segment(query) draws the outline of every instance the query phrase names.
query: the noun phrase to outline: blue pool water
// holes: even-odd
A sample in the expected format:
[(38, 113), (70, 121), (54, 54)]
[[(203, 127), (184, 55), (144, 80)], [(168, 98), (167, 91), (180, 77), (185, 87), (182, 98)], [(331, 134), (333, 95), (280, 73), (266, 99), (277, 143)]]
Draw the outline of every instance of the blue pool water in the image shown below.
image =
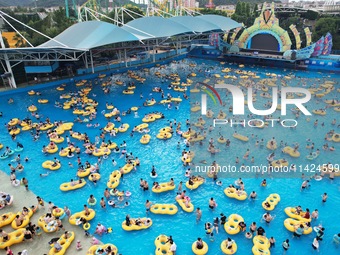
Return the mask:
[[(144, 203), (148, 199), (155, 203), (175, 203), (175, 191), (157, 194), (150, 191), (142, 192), (139, 187), (140, 178), (146, 179), (151, 187), (153, 180), (149, 175), (153, 164), (156, 168), (159, 176), (156, 180), (164, 183), (173, 177), (177, 186), (180, 181), (186, 181), (185, 170), (180, 159), (181, 151), (185, 148), (183, 140), (178, 134), (166, 141), (159, 140), (155, 137), (159, 129), (168, 125), (168, 121), (175, 119), (182, 124), (182, 130), (186, 132), (185, 120), (197, 117), (189, 111), (193, 103), (198, 100), (193, 93), (191, 101), (183, 100), (178, 110), (161, 105), (141, 108), (138, 112), (139, 116), (154, 111), (162, 111), (166, 117), (150, 124), (151, 143), (142, 146), (139, 141), (141, 135), (137, 133), (131, 138), (128, 132), (119, 134), (114, 138), (106, 137), (119, 144), (126, 140), (128, 151), (141, 158), (141, 165), (136, 172), (132, 171), (124, 177), (117, 189), (131, 192), (130, 207), (102, 210), (98, 203), (95, 207), (97, 216), (91, 222), (91, 233), (98, 222), (112, 228), (113, 232), (100, 238), (105, 243), (110, 242), (116, 245), (122, 254), (154, 254), (154, 239), (161, 234), (172, 235), (178, 247), (178, 254), (192, 254), (191, 245), (198, 237), (202, 237), (209, 245), (209, 254), (221, 254), (220, 244), (228, 235), (221, 226), (213, 243), (205, 236), (204, 222), (210, 222), (222, 212), (226, 215), (237, 213), (243, 216), (248, 227), (253, 220), (265, 228), (268, 237), (274, 235), (278, 246), (272, 250), (272, 254), (282, 254), (281, 243), (286, 238), (291, 239), (291, 248), (287, 254), (313, 254), (311, 244), (315, 233), (292, 240), (292, 234), (284, 228), (283, 222), (287, 217), (283, 211), (286, 207), (300, 205), (304, 208), (308, 207), (311, 211), (317, 208), (320, 213), (319, 221), (312, 222), (313, 226), (321, 223), (326, 228), (324, 241), (320, 244), (320, 254), (338, 254), (339, 250), (332, 242), (333, 235), (340, 232), (339, 211), (340, 202), (339, 193), (339, 180), (334, 180), (332, 184), (327, 178), (320, 182), (312, 181), (311, 188), (302, 193), (300, 192), (301, 178), (269, 179), (267, 188), (260, 187), (261, 177), (245, 179), (245, 187), (247, 192), (254, 190), (258, 193), (258, 198), (255, 202), (234, 200), (225, 196), (223, 190), (229, 184), (234, 182), (236, 178), (222, 178), (223, 186), (218, 186), (210, 179), (196, 190), (187, 191), (195, 207), (200, 207), (203, 213), (202, 221), (196, 225), (194, 213), (183, 212), (179, 206), (179, 213), (173, 216), (149, 214), (153, 221), (153, 226), (146, 230), (126, 233), (120, 226), (127, 213), (132, 217), (145, 217)], [(24, 165), (26, 170), (17, 174), (17, 178), (27, 177), (30, 189), (46, 201), (52, 201), (59, 206), (68, 205), (73, 213), (81, 211), (91, 193), (99, 200), (102, 196), (110, 173), (126, 163), (116, 154), (112, 153), (109, 158), (102, 163), (100, 170), (102, 178), (96, 186), (89, 181), (84, 188), (75, 191), (63, 192), (59, 190), (59, 185), (76, 177), (76, 168), (67, 167), (70, 161), (76, 167), (76, 157), (71, 159), (60, 157), (56, 153), (45, 156), (41, 153), (42, 146), (48, 144), (48, 138), (43, 135), (37, 142), (33, 141), (28, 131), (21, 131), (17, 138), (25, 147), (21, 157), (27, 156), (32, 160)], [(301, 158), (295, 159), (285, 156), (293, 164), (307, 164), (305, 146), (307, 138), (312, 138), (316, 147), (321, 149), (321, 154), (314, 163), (318, 164), (330, 161), (339, 164), (339, 146), (333, 143), (337, 150), (333, 152), (324, 152), (321, 148), (325, 132), (335, 128), (339, 134), (339, 128), (330, 125), (330, 121), (335, 118), (340, 121), (336, 113), (329, 109), (326, 116), (312, 116), (308, 124), (301, 115), (298, 128), (294, 130), (284, 131), (280, 128), (264, 129), (236, 128), (239, 133), (247, 135), (255, 134), (267, 140), (273, 136), (279, 141), (283, 139), (290, 143), (296, 142), (300, 143)], [(72, 121), (75, 117), (71, 111), (54, 107), (54, 101), (65, 101), (59, 99), (60, 94), (81, 89), (73, 84), (67, 84), (65, 91), (56, 91), (55, 87), (38, 90), (42, 93), (41, 97), (50, 100), (49, 104), (43, 105), (37, 103), (38, 96), (28, 96), (26, 92), (0, 96), (1, 102), (0, 109), (4, 114), (0, 121), (2, 127), (13, 117), (23, 118), (29, 115), (25, 108), (34, 102), (40, 114), (50, 117), (52, 121), (57, 120)], [(170, 92), (174, 97), (180, 94), (166, 89), (168, 82), (163, 83), (149, 74), (144, 84), (138, 84), (134, 95), (123, 95), (121, 86), (113, 86), (111, 94), (104, 94), (99, 86), (94, 86), (88, 97), (99, 101), (98, 116), (92, 123), (100, 123), (103, 128), (107, 121), (100, 112), (105, 110), (105, 102), (113, 103), (119, 110), (126, 110), (133, 106), (141, 106), (143, 101), (139, 96), (142, 91), (144, 99), (153, 96), (157, 101), (161, 100), (160, 93), (152, 92), (153, 86), (162, 86), (166, 93)], [(229, 128), (222, 134), (232, 141), (232, 145), (227, 152), (220, 144), (222, 152), (213, 156), (218, 160), (233, 164), (237, 154), (241, 159), (248, 147), (258, 163), (265, 162), (265, 158), (270, 152), (266, 149), (255, 149), (254, 139), (245, 144), (232, 138), (233, 129)], [(271, 193), (281, 194), (281, 201), (272, 213), (276, 216), (270, 226), (260, 222), (264, 210), (260, 204)], [(60, 170), (51, 172), (47, 177), (42, 178), (38, 175), (47, 171), (41, 167), (41, 162), (58, 157), (63, 165)], [(251, 254), (252, 242), (241, 233), (232, 237), (238, 244), (237, 254)], [(86, 132), (93, 142), (100, 131), (92, 127), (87, 128), (86, 123), (73, 125), (73, 131)], [(183, 81), (191, 70), (185, 64), (175, 65), (171, 64), (164, 72), (178, 71)], [(211, 66), (218, 72), (223, 68), (218, 62), (195, 60), (198, 64), (194, 71)], [(208, 152), (195, 147), (196, 161), (204, 159), (210, 164), (213, 159)], [(16, 144), (3, 127), (0, 137), (0, 142), (13, 148)], [(266, 78), (265, 73), (289, 73), (274, 69), (266, 69), (248, 67), (244, 69), (259, 72), (262, 78)], [(141, 118), (135, 118), (132, 114), (122, 117), (122, 123), (130, 123), (130, 128), (141, 123)], [(296, 75), (306, 77), (308, 83), (315, 82), (314, 78), (322, 78), (322, 74), (302, 72), (295, 72)], [(211, 196), (219, 203), (216, 211), (210, 211), (207, 204)], [(9, 174), (8, 163), (13, 157), (6, 160), (0, 160), (0, 168)], [(97, 162), (97, 158), (81, 154), (82, 162), (88, 161), (93, 164)], [(321, 195), (324, 191), (330, 195), (325, 205), (321, 203)], [(191, 77), (195, 81), (202, 81), (207, 78), (201, 73), (196, 77)], [(317, 109), (323, 107), (311, 102), (307, 109)], [(320, 125), (316, 128), (311, 127), (317, 117)], [(325, 98), (335, 97), (340, 93), (333, 92)], [(111, 163), (112, 158), (119, 162), (115, 168)], [(11, 96), (15, 102), (10, 105), (6, 103)], [(76, 145), (81, 146), (81, 142), (71, 138)], [(217, 138), (218, 129), (210, 135)], [(120, 75), (120, 79), (127, 80), (126, 75)], [(66, 141), (62, 144), (58, 144), (59, 148), (66, 145)], [(339, 79), (332, 75), (328, 79)], [(202, 147), (208, 146), (206, 140)], [(292, 85), (297, 81), (292, 79)], [(320, 126), (324, 120), (325, 126)], [(261, 99), (259, 105), (265, 101)], [(181, 146), (177, 148), (178, 141)]]

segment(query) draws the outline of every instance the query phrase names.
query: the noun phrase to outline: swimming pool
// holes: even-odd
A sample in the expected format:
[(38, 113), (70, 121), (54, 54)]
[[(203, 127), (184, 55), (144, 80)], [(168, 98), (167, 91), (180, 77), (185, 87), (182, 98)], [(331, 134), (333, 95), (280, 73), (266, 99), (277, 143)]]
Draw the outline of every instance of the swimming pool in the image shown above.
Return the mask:
[[(150, 191), (144, 192), (139, 189), (139, 178), (146, 179), (151, 187), (153, 180), (149, 176), (152, 166), (155, 165), (158, 175), (157, 182), (166, 182), (173, 177), (177, 186), (180, 181), (186, 181), (185, 170), (180, 159), (181, 153), (185, 146), (182, 138), (177, 134), (167, 141), (160, 140), (155, 137), (159, 129), (169, 124), (168, 120), (181, 122), (183, 132), (187, 129), (185, 125), (186, 119), (197, 118), (189, 111), (193, 103), (199, 100), (193, 92), (190, 100), (183, 100), (177, 111), (174, 106), (170, 109), (165, 105), (157, 105), (150, 107), (142, 107), (138, 112), (140, 117), (149, 112), (162, 111), (166, 117), (150, 124), (151, 141), (147, 146), (139, 143), (141, 135), (137, 133), (130, 137), (130, 132), (122, 133), (111, 139), (118, 144), (126, 140), (128, 151), (141, 158), (141, 165), (136, 172), (132, 171), (124, 177), (117, 189), (131, 192), (130, 207), (102, 210), (97, 202), (96, 217), (91, 222), (93, 232), (98, 222), (112, 228), (113, 232), (99, 238), (105, 243), (110, 242), (116, 245), (122, 254), (154, 254), (155, 247), (154, 240), (160, 234), (172, 235), (178, 247), (178, 254), (192, 254), (191, 245), (198, 237), (202, 237), (209, 245), (209, 254), (221, 254), (220, 243), (228, 236), (220, 226), (219, 233), (211, 243), (205, 235), (204, 222), (210, 222), (222, 212), (226, 215), (236, 213), (243, 216), (248, 227), (253, 220), (264, 227), (268, 236), (274, 236), (278, 246), (272, 250), (272, 254), (282, 254), (281, 242), (288, 237), (291, 241), (291, 248), (287, 254), (312, 254), (311, 243), (315, 234), (304, 236), (297, 240), (283, 226), (284, 219), (288, 218), (283, 211), (286, 207), (300, 205), (304, 208), (319, 209), (320, 217), (313, 225), (320, 223), (326, 228), (325, 237), (320, 246), (320, 254), (337, 254), (337, 248), (332, 242), (333, 235), (340, 232), (340, 224), (335, 220), (340, 218), (340, 213), (337, 209), (340, 204), (340, 198), (337, 197), (339, 180), (334, 180), (332, 186), (327, 178), (320, 182), (313, 181), (311, 188), (302, 193), (299, 190), (302, 181), (298, 178), (292, 179), (269, 179), (267, 187), (260, 187), (261, 177), (245, 179), (246, 192), (257, 190), (258, 200), (253, 202), (230, 199), (224, 195), (223, 190), (229, 184), (234, 182), (235, 178), (222, 178), (223, 186), (217, 186), (210, 178), (199, 189), (188, 192), (194, 205), (202, 209), (203, 214), (201, 223), (196, 224), (194, 213), (183, 212), (180, 207), (178, 213), (173, 216), (149, 214), (153, 221), (153, 226), (147, 230), (131, 232), (122, 231), (121, 225), (127, 213), (132, 217), (145, 217), (144, 203), (148, 199), (155, 203), (175, 203), (175, 191), (157, 194)], [(18, 178), (26, 177), (29, 181), (30, 189), (46, 201), (51, 201), (60, 206), (68, 205), (73, 213), (81, 211), (91, 193), (99, 200), (102, 196), (109, 174), (125, 164), (118, 154), (112, 153), (109, 158), (102, 163), (100, 170), (102, 178), (96, 186), (88, 182), (84, 188), (75, 191), (63, 192), (59, 190), (59, 185), (76, 177), (76, 157), (71, 159), (60, 157), (56, 154), (45, 156), (41, 153), (42, 146), (48, 144), (48, 138), (43, 136), (35, 143), (27, 131), (21, 131), (17, 138), (25, 147), (21, 157), (28, 156), (31, 160), (25, 164), (25, 171), (17, 174)], [(13, 117), (25, 118), (29, 114), (26, 109), (33, 102), (38, 108), (38, 112), (44, 116), (48, 116), (53, 120), (73, 121), (75, 116), (71, 111), (54, 107), (54, 101), (64, 102), (58, 98), (61, 94), (82, 89), (74, 84), (67, 84), (65, 91), (56, 91), (55, 87), (38, 90), (43, 94), (39, 97), (49, 99), (49, 104), (43, 105), (37, 103), (38, 96), (29, 96), (24, 92), (1, 96), (0, 110), (5, 114), (0, 121), (2, 127)], [(101, 113), (105, 109), (105, 102), (113, 103), (118, 109), (126, 110), (133, 106), (142, 106), (143, 101), (139, 94), (143, 93), (144, 99), (154, 97), (157, 101), (161, 100), (160, 93), (152, 92), (153, 86), (162, 86), (166, 95), (169, 91), (175, 98), (180, 94), (166, 88), (170, 81), (162, 83), (159, 78), (139, 72), (148, 80), (143, 84), (138, 84), (134, 95), (123, 95), (121, 86), (112, 86), (111, 94), (104, 94), (99, 86), (94, 86), (88, 97), (99, 101), (98, 116), (92, 123), (100, 123), (102, 128), (107, 121)], [(238, 132), (247, 135), (256, 134), (267, 139), (275, 136), (277, 141), (284, 140), (300, 143), (302, 156), (297, 160), (285, 156), (289, 161), (301, 164), (311, 163), (305, 160), (304, 148), (307, 138), (312, 138), (317, 148), (323, 145), (323, 134), (331, 128), (330, 121), (338, 116), (329, 109), (326, 116), (317, 118), (326, 120), (324, 130), (320, 124), (316, 129), (311, 126), (317, 116), (312, 116), (310, 122), (300, 121), (297, 129), (290, 132), (283, 132), (278, 128), (259, 130), (261, 129), (237, 128)], [(251, 154), (256, 155), (256, 163), (264, 161), (269, 152), (266, 148), (254, 150), (253, 142), (244, 143), (231, 138), (234, 129), (229, 128), (224, 135), (232, 140), (232, 147), (225, 153), (215, 154), (214, 159), (233, 163), (238, 154), (241, 158), (247, 148), (251, 148)], [(204, 72), (199, 73), (200, 69), (204, 71), (209, 66), (218, 73), (223, 67), (218, 62), (195, 60), (198, 66), (189, 68), (187, 62), (171, 64), (164, 70), (152, 69), (150, 73), (157, 71), (167, 73), (178, 71), (183, 81), (192, 70), (198, 73), (197, 77), (190, 77), (194, 82), (205, 80)], [(264, 211), (260, 203), (271, 193), (279, 193), (282, 199), (273, 212), (276, 216), (269, 226), (260, 222)], [(61, 160), (62, 168), (57, 171), (51, 171), (47, 177), (42, 178), (38, 174), (47, 172), (41, 166), (42, 162), (56, 156)], [(238, 244), (237, 254), (251, 254), (252, 241), (247, 239), (241, 233), (232, 237)], [(86, 127), (86, 123), (74, 123), (73, 130), (87, 133), (93, 142), (100, 128)], [(329, 162), (339, 157), (339, 146), (334, 143), (337, 150), (333, 152), (322, 152), (315, 163), (322, 162), (321, 157)], [(195, 161), (206, 160), (210, 164), (213, 159), (205, 150), (196, 149), (194, 145), (193, 150), (197, 151)], [(277, 69), (266, 69), (250, 67), (244, 69), (258, 72), (263, 79), (266, 73), (282, 73)], [(131, 114), (122, 118), (122, 123), (130, 123), (130, 128), (141, 123), (141, 118), (136, 118)], [(5, 146), (15, 147), (15, 143), (4, 130), (0, 135), (0, 140)], [(322, 77), (322, 74), (303, 72), (295, 72), (296, 75), (308, 78)], [(211, 196), (219, 203), (216, 211), (210, 211), (207, 204)], [(9, 173), (8, 163), (13, 157), (0, 161), (0, 168)], [(97, 158), (81, 154), (82, 162), (88, 161), (93, 164), (97, 162)], [(323, 205), (320, 197), (323, 192), (329, 193), (329, 200)], [(125, 73), (116, 77), (123, 80), (128, 80)], [(14, 98), (14, 103), (9, 105), (6, 103), (9, 97)], [(115, 168), (111, 163), (111, 159), (117, 160), (118, 164)], [(211, 136), (218, 137), (218, 130), (214, 130)], [(71, 139), (76, 145), (81, 146), (79, 140)], [(308, 109), (318, 109), (317, 105), (312, 104)], [(73, 163), (74, 169), (68, 166), (69, 161)], [(66, 144), (65, 140), (59, 147)], [(207, 147), (207, 140), (203, 146)], [(340, 77), (331, 76), (332, 79)], [(181, 146), (177, 148), (178, 141)], [(258, 103), (264, 103), (263, 99)]]

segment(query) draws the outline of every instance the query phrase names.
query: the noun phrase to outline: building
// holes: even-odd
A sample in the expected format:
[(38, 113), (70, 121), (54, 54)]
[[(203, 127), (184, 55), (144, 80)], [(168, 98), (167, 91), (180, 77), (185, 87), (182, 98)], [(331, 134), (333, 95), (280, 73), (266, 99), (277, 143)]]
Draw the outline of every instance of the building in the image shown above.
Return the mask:
[(196, 8), (197, 4), (195, 0), (183, 0), (182, 2), (182, 6), (184, 7), (193, 9)]
[(222, 11), (227, 12), (227, 14), (229, 17), (235, 13), (235, 11), (236, 5), (219, 5), (218, 7), (217, 5), (215, 9), (218, 10)]

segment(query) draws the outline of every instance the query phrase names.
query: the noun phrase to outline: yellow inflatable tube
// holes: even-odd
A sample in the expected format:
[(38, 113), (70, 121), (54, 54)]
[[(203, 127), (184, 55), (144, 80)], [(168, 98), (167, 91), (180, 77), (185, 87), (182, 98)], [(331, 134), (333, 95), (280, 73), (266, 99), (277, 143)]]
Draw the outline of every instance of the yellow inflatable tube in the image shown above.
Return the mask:
[[(262, 202), (262, 206), (265, 210), (270, 211), (272, 211), (279, 202), (280, 200), (280, 198), (279, 194), (273, 193), (275, 194), (270, 194), (266, 199), (266, 200)], [(266, 203), (269, 203), (270, 207), (266, 206)]]
[(13, 245), (14, 244), (20, 243), (20, 242), (24, 241), (24, 236), (25, 228), (20, 228), (10, 233), (8, 233), (8, 240), (4, 242), (3, 239), (0, 243), (0, 249), (4, 249)]
[(100, 249), (104, 249), (104, 250), (108, 247), (110, 246), (112, 251), (115, 253), (113, 254), (118, 254), (118, 250), (116, 246), (112, 244), (108, 243), (109, 244), (99, 245), (94, 245), (90, 247), (86, 254), (87, 255), (97, 255), (96, 251)]
[(247, 199), (247, 193), (244, 191), (239, 191), (240, 195), (239, 196), (236, 192), (236, 189), (235, 188), (231, 188), (229, 187), (224, 190), (225, 195), (229, 197), (230, 198), (234, 198), (238, 200), (242, 201)]
[(229, 249), (227, 247), (227, 242), (225, 239), (221, 244), (220, 246), (223, 253), (229, 255), (235, 254), (237, 251), (237, 245), (235, 241), (233, 242), (232, 247), (233, 248)]
[(123, 174), (125, 174), (130, 173), (132, 169), (133, 169), (135, 165), (133, 164), (125, 164), (122, 168)]
[(234, 235), (240, 232), (239, 222), (244, 222), (244, 221), (243, 217), (237, 214), (231, 214), (228, 218), (227, 222), (224, 224), (224, 228), (227, 233), (231, 235)]
[(12, 212), (7, 212), (9, 213), (2, 214), (0, 217), (0, 228), (4, 226), (9, 225), (15, 218), (16, 216), (17, 215)]
[(203, 241), (203, 248), (201, 249), (197, 249), (196, 246), (196, 240), (192, 245), (192, 250), (194, 254), (199, 255), (203, 255), (207, 253), (209, 249), (209, 248), (206, 242)]
[(150, 211), (155, 214), (162, 214), (173, 215), (177, 213), (178, 211), (178, 209), (176, 205), (172, 204), (155, 204), (151, 206)]
[(143, 144), (148, 144), (150, 142), (151, 136), (147, 134), (145, 135), (143, 135), (140, 140), (140, 143)]
[(56, 162), (49, 160), (48, 160), (44, 162), (43, 161), (42, 166), (43, 168), (48, 169), (54, 171), (52, 170), (56, 170), (60, 169), (61, 165), (62, 164), (58, 163), (54, 166), (52, 165)]
[(120, 181), (121, 175), (120, 171), (116, 170), (114, 171), (110, 174), (109, 181), (107, 183), (107, 187), (111, 189), (115, 188), (119, 185)]
[(77, 189), (81, 188), (86, 185), (86, 181), (83, 179), (80, 180), (83, 182), (73, 185), (71, 185), (71, 182), (63, 183), (60, 185), (60, 190), (64, 191), (68, 191)]
[(298, 226), (302, 224), (304, 227), (304, 229), (303, 234), (306, 235), (311, 233), (312, 231), (312, 227), (308, 227), (306, 224), (306, 222), (296, 220), (294, 219), (288, 218), (284, 221), (284, 225), (288, 231), (293, 232), (295, 231), (295, 226)]
[(47, 225), (44, 220), (45, 215), (41, 215), (43, 216), (39, 217), (38, 221), (38, 225), (42, 228), (44, 232), (49, 233), (50, 233), (54, 232), (58, 230), (58, 225), (56, 221), (54, 220), (50, 221)]
[[(132, 231), (137, 230), (135, 231), (146, 229), (151, 227), (153, 222), (152, 221), (150, 218), (140, 218), (141, 224), (139, 225), (137, 225), (134, 223), (136, 219), (130, 219), (131, 223), (129, 224), (132, 224), (128, 226), (127, 227), (125, 219), (122, 223), (122, 228), (126, 231)], [(146, 220), (150, 220), (150, 221), (149, 225), (145, 225), (145, 221), (148, 221)]]
[[(29, 207), (28, 209), (28, 213), (23, 219), (23, 220), (22, 224), (19, 226), (18, 227), (14, 219), (11, 224), (11, 225), (13, 229), (18, 229), (23, 228), (27, 226), (33, 214), (33, 212)], [(16, 214), (20, 216), (22, 213), (21, 211)]]
[[(254, 254), (264, 254), (269, 255), (270, 253), (269, 249), (270, 245), (269, 239), (264, 236), (262, 236), (258, 235), (253, 238), (253, 243), (254, 245), (252, 250)], [(263, 253), (260, 252), (262, 251)], [(261, 253), (258, 253), (259, 252)]]
[(49, 255), (61, 255), (65, 254), (66, 251), (71, 244), (75, 238), (75, 233), (73, 232), (67, 232), (71, 234), (72, 235), (67, 238), (65, 238), (65, 234), (62, 235), (57, 242), (62, 246), (62, 248), (61, 250), (57, 252), (54, 248), (54, 247), (51, 248), (48, 254)]
[(167, 182), (165, 183), (160, 183), (159, 186), (161, 187), (157, 188), (154, 188), (153, 186), (152, 191), (155, 193), (159, 193), (167, 191), (173, 190), (177, 187), (175, 185), (171, 185)]
[(95, 216), (96, 213), (95, 212), (93, 209), (89, 209), (90, 214), (89, 215), (85, 215), (85, 211), (78, 212), (73, 214), (69, 219), (69, 223), (72, 225), (77, 225), (77, 221), (79, 218), (83, 218), (87, 221), (88, 221), (92, 220)]
[(77, 174), (77, 176), (81, 178), (83, 178), (87, 176), (91, 173), (91, 168), (86, 168), (85, 171), (79, 171), (78, 169)]
[(288, 154), (293, 157), (300, 157), (300, 152), (296, 151), (293, 150), (295, 149), (291, 148), (293, 147), (287, 146), (283, 148), (282, 152), (285, 152), (283, 153)]
[(173, 252), (170, 251), (171, 244), (168, 241), (168, 237), (165, 235), (160, 235), (155, 239), (155, 243), (154, 241), (156, 248), (155, 255), (173, 255)]
[(311, 222), (311, 218), (308, 219), (304, 218), (305, 212), (300, 212), (300, 215), (296, 214), (296, 209), (293, 207), (288, 207), (284, 209), (285, 213), (291, 218), (304, 222)]
[(195, 189), (196, 189), (205, 182), (204, 178), (199, 178), (201, 179), (195, 180), (193, 181), (193, 185), (190, 185), (188, 180), (186, 183), (186, 186), (187, 188), (192, 190)]
[(194, 206), (190, 201), (188, 204), (188, 208), (185, 204), (185, 203), (184, 199), (176, 199), (177, 202), (181, 207), (184, 211), (189, 213), (194, 211)]
[(256, 246), (253, 246), (252, 249), (253, 254), (256, 255), (269, 255), (271, 254), (269, 249), (263, 249), (265, 250), (260, 249)]
[(246, 136), (236, 133), (234, 133), (233, 136), (235, 138), (242, 141), (247, 142), (249, 141), (249, 138)]

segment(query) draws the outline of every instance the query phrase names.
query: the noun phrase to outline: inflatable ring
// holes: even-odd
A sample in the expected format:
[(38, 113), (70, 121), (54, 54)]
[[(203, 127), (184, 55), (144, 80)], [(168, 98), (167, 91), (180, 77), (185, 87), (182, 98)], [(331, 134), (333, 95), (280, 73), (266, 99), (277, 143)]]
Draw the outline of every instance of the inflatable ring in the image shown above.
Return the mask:
[(227, 246), (227, 241), (225, 240), (221, 243), (220, 247), (223, 253), (228, 255), (235, 254), (237, 251), (237, 245), (235, 241), (233, 241), (231, 249), (228, 249)]
[(321, 181), (323, 179), (322, 176), (315, 176), (314, 180), (315, 179), (317, 181)]
[(12, 180), (12, 185), (16, 187), (18, 187), (20, 185), (20, 181), (17, 179), (13, 181)]
[(197, 249), (196, 246), (196, 240), (192, 245), (192, 250), (194, 254), (199, 255), (203, 255), (207, 253), (209, 249), (207, 243), (203, 241), (203, 245), (202, 249)]
[[(267, 197), (265, 201), (262, 202), (262, 205), (263, 209), (267, 210), (268, 211), (272, 211), (275, 207), (280, 201), (280, 197), (279, 194), (278, 194), (275, 193), (271, 194)], [(267, 203), (271, 206), (266, 206), (266, 204)]]
[(152, 175), (152, 173), (150, 173), (150, 177), (153, 178), (157, 178), (158, 176), (156, 172), (156, 175)]
[(165, 235), (159, 235), (156, 239), (154, 243), (156, 247), (156, 249), (155, 254), (158, 255), (171, 254), (172, 252), (170, 250), (171, 245), (168, 241), (168, 237)]
[(55, 220), (50, 221), (47, 225), (46, 228), (49, 233), (51, 232), (55, 232), (57, 229), (58, 224), (57, 223)]
[(245, 236), (247, 239), (251, 239), (253, 236), (254, 235), (250, 232), (247, 232), (245, 235)]
[(64, 209), (60, 208), (56, 208), (52, 210), (52, 214), (53, 216), (61, 218), (64, 214)]
[(131, 109), (130, 107), (131, 111), (137, 111), (138, 109), (138, 107), (131, 107)]
[(113, 200), (109, 200), (108, 203), (108, 205), (112, 206), (114, 203), (114, 201)]
[(89, 198), (87, 201), (87, 203), (91, 206), (92, 206), (96, 205), (97, 201), (96, 198), (94, 198), (94, 202), (92, 203), (89, 202)]
[(90, 223), (89, 224), (88, 222), (84, 224), (83, 227), (84, 230), (89, 230), (91, 226)]
[(340, 237), (339, 236), (335, 234), (333, 237), (333, 241), (338, 244), (340, 243)]
[(125, 195), (126, 197), (130, 197), (132, 194), (131, 192), (127, 191), (126, 190)]
[(231, 235), (234, 235), (239, 233), (240, 231), (239, 222), (244, 222), (244, 221), (243, 217), (237, 214), (231, 214), (228, 218), (227, 222), (224, 224), (224, 228), (227, 233)]

